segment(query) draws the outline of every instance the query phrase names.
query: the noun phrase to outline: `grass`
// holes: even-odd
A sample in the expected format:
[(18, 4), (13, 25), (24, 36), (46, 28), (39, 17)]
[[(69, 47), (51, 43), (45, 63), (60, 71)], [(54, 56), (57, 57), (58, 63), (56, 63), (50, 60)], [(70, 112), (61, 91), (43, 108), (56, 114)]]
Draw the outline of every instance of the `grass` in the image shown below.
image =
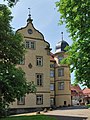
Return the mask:
[(85, 105), (88, 107), (86, 108), (90, 108), (90, 104)]
[(0, 118), (0, 120), (57, 120), (55, 118), (44, 115), (34, 115), (30, 116), (17, 116), (4, 118)]

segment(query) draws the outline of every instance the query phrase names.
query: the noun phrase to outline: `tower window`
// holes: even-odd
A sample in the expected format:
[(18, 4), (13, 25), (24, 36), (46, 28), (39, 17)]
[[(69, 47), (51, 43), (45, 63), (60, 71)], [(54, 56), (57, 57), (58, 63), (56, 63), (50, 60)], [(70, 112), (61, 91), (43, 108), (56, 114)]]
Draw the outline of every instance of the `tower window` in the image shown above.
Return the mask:
[(60, 64), (62, 59), (65, 57), (61, 56), (58, 56), (58, 64)]
[(54, 64), (50, 64), (50, 68), (54, 68), (56, 66)]
[(59, 68), (58, 71), (58, 77), (64, 76), (64, 68)]
[(54, 77), (54, 70), (50, 70), (50, 77)]
[(50, 98), (50, 104), (51, 106), (54, 105), (54, 98)]
[(58, 82), (58, 89), (60, 90), (64, 90), (64, 82)]
[(50, 86), (50, 90), (53, 91), (54, 89), (54, 83), (51, 83)]

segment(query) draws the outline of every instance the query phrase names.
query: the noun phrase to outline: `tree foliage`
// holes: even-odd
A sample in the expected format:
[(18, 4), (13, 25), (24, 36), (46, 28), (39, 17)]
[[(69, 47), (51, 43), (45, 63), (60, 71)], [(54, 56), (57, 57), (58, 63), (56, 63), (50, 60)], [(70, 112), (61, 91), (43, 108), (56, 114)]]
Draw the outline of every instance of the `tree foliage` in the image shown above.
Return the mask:
[(8, 6), (11, 7), (15, 5), (19, 0), (3, 0), (8, 2)]
[(73, 40), (73, 44), (67, 49), (69, 55), (68, 58), (67, 58), (63, 61), (67, 63), (70, 65), (71, 65), (71, 71), (74, 71), (75, 69), (75, 82), (78, 83), (82, 84), (90, 88), (90, 0), (61, 0), (55, 3), (58, 8), (58, 12), (60, 12), (60, 24), (66, 23), (66, 26), (67, 30), (70, 34), (71, 39)]
[(15, 101), (16, 97), (17, 99), (23, 96), (27, 93), (34, 92), (36, 91), (36, 89), (33, 82), (27, 83), (27, 82), (25, 78), (25, 74), (22, 69), (16, 66), (18, 63), (20, 59), (25, 53), (25, 49), (23, 44), (23, 40), (20, 34), (13, 32), (12, 28), (10, 24), (10, 23), (12, 19), (11, 13), (9, 9), (4, 5), (0, 4), (0, 115), (1, 117), (4, 112), (5, 114), (5, 111), (8, 106), (11, 102)]

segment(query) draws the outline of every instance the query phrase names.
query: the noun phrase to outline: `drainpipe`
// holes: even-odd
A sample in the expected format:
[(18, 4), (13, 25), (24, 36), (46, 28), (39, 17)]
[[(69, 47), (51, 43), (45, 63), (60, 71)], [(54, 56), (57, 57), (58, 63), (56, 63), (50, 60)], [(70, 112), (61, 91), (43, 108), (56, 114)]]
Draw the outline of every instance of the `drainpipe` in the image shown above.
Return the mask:
[(55, 70), (56, 72), (55, 66), (55, 62), (54, 64), (54, 104), (56, 107), (56, 80), (55, 82), (56, 77)]

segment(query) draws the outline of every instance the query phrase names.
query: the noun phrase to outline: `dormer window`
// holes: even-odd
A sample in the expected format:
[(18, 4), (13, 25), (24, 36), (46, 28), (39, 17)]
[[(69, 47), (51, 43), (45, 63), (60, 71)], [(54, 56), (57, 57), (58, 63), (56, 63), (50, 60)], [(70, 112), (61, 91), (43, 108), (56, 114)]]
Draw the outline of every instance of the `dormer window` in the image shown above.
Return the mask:
[(30, 49), (35, 49), (35, 41), (26, 40), (25, 43), (25, 48)]

